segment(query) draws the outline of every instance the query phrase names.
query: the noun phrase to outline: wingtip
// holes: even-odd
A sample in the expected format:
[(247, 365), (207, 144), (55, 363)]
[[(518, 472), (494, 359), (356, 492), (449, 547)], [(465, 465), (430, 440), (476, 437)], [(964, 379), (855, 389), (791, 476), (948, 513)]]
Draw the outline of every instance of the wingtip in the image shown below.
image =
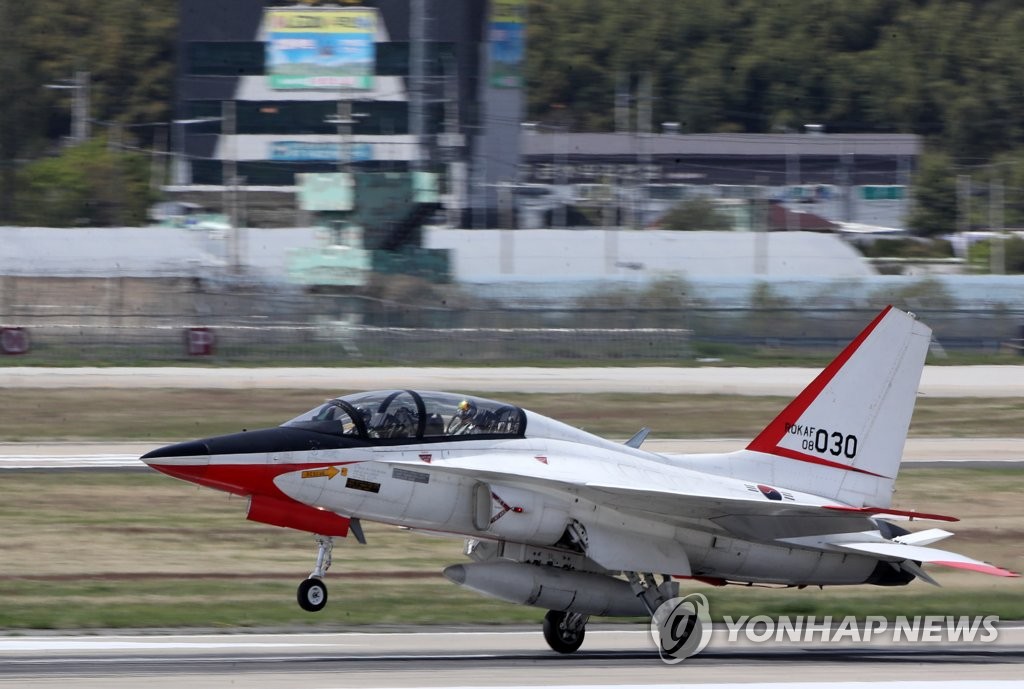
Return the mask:
[(1012, 578), (1020, 578), (1020, 574), (988, 563), (949, 561), (936, 560), (929, 563), (932, 564), (967, 570), (997, 576)]

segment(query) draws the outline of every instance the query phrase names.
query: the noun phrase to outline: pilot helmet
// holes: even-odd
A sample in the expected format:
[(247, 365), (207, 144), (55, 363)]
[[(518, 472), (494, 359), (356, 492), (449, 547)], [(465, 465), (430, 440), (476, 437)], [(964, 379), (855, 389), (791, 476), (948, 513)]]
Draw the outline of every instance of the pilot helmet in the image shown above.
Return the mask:
[(467, 416), (473, 414), (475, 411), (475, 405), (473, 402), (464, 399), (458, 404), (459, 416)]

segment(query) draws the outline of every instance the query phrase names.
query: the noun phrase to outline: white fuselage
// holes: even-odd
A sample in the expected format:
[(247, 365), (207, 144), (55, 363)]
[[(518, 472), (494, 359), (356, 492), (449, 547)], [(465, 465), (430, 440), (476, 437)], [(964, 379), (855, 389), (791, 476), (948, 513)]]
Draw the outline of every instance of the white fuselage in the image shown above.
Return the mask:
[[(706, 518), (681, 514), (671, 523), (654, 515), (643, 516), (579, 495), (572, 484), (601, 485), (696, 489), (710, 496), (750, 498), (752, 488), (750, 482), (693, 471), (661, 456), (608, 443), (606, 447), (584, 446), (570, 440), (526, 438), (319, 451), (314, 461), (337, 466), (340, 472), (332, 477), (299, 471), (279, 475), (273, 482), (286, 495), (306, 504), (362, 519), (482, 539), (556, 548), (569, 523), (583, 525), (589, 537), (585, 555), (607, 571), (645, 571), (737, 581), (791, 584), (854, 584), (864, 582), (877, 563), (871, 558), (736, 537)], [(267, 461), (302, 464), (310, 460), (291, 452), (288, 457), (272, 457)], [(809, 505), (816, 497), (783, 491), (787, 498)]]

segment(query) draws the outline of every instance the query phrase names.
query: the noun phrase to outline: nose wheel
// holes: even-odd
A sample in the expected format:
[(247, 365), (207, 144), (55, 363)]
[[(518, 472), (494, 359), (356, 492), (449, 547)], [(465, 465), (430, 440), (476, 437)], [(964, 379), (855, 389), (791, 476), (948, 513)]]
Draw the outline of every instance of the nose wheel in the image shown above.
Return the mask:
[(328, 599), (328, 593), (326, 585), (323, 581), (317, 578), (310, 578), (301, 582), (298, 588), (297, 595), (297, 600), (300, 607), (304, 610), (310, 612), (318, 612), (324, 608)]
[(332, 562), (333, 538), (327, 536), (315, 535), (318, 546), (318, 553), (315, 568), (308, 578), (300, 583), (297, 592), (297, 602), (302, 609), (309, 612), (318, 612), (324, 608), (328, 599), (327, 587), (323, 579)]

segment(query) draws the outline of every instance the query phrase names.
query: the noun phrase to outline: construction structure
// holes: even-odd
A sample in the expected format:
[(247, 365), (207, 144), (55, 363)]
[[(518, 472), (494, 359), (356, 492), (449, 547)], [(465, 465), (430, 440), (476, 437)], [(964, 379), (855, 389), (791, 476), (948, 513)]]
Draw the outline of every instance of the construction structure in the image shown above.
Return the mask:
[(293, 249), (290, 253), (288, 268), (290, 281), (314, 289), (324, 289), (367, 286), (373, 273), (409, 275), (435, 282), (450, 281), (449, 251), (444, 249), (424, 249), (423, 244), (423, 223), (440, 208), (436, 174), (425, 172), (378, 172), (374, 173), (312, 173), (299, 175), (299, 196), (302, 209), (312, 214), (319, 229), (319, 246)]

